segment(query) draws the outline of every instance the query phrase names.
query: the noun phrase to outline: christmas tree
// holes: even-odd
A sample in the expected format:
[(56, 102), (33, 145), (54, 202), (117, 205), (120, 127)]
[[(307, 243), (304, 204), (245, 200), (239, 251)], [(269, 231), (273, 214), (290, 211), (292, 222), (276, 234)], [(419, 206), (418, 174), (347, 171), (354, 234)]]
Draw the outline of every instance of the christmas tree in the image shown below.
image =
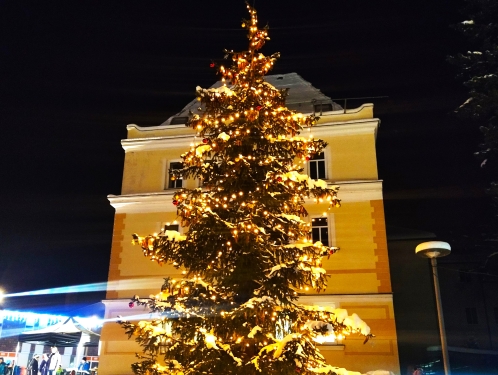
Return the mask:
[(461, 117), (476, 124), (483, 135), (483, 140), (476, 155), (481, 160), (481, 166), (487, 173), (491, 181), (489, 192), (498, 208), (498, 3), (494, 0), (467, 0), (464, 11), (468, 19), (456, 25), (456, 29), (462, 32), (470, 41), (471, 47), (469, 51), (448, 57), (449, 62), (458, 67), (458, 77), (463, 81), (469, 92), (469, 97), (456, 111)]
[(144, 349), (139, 361), (131, 366), (135, 374), (291, 374), (340, 373), (344, 370), (326, 364), (317, 347), (320, 337), (357, 333), (365, 336), (365, 341), (372, 336), (369, 327), (355, 314), (348, 316), (347, 310), (298, 305), (299, 294), (309, 287), (319, 291), (325, 289), (327, 276), (321, 265), (322, 257), (332, 255), (337, 249), (312, 241), (310, 223), (306, 221), (305, 201), (328, 202), (329, 208), (339, 207), (338, 188), (320, 180), (313, 180), (303, 173), (303, 164), (326, 146), (325, 142), (299, 134), (316, 123), (318, 117), (299, 114), (285, 107), (286, 91), (277, 89), (263, 80), (264, 76), (272, 67), (279, 55), (264, 56), (259, 51), (268, 39), (268, 30), (258, 28), (256, 11), (248, 5), (250, 19), (243, 22), (242, 27), (248, 30), (249, 48), (243, 52), (226, 51), (226, 59), (231, 60), (230, 66), (211, 64), (221, 75), (221, 87), (206, 89), (198, 87), (196, 91), (200, 106), (199, 114), (191, 114), (186, 125), (194, 129), (202, 141), (193, 145), (183, 156), (183, 169), (171, 171), (179, 178), (194, 178), (203, 180), (203, 188), (178, 190), (173, 199), (181, 224), (188, 229), (184, 235), (166, 229), (159, 234), (142, 237), (135, 235), (133, 241), (141, 246), (145, 255), (161, 264), (167, 262), (185, 270), (185, 279), (166, 279), (159, 294), (146, 298), (135, 296), (130, 304), (147, 305), (155, 315), (154, 320), (135, 323), (127, 321), (119, 322)]
[[(454, 111), (465, 124), (478, 127), (483, 137), (475, 156), (479, 159), (480, 167), (489, 183), (488, 194), (495, 209), (495, 214), (477, 231), (478, 235), (472, 239), (473, 245), (482, 249), (488, 249), (490, 256), (497, 251), (495, 244), (498, 239), (498, 218), (496, 214), (498, 207), (498, 3), (494, 0), (466, 0), (463, 12), (467, 19), (453, 27), (467, 37), (469, 44), (467, 52), (448, 57), (448, 61), (457, 67), (458, 78), (464, 82), (464, 86), (468, 89), (468, 98)], [(488, 273), (494, 273), (493, 269), (488, 266), (493, 263), (486, 261), (482, 267)]]

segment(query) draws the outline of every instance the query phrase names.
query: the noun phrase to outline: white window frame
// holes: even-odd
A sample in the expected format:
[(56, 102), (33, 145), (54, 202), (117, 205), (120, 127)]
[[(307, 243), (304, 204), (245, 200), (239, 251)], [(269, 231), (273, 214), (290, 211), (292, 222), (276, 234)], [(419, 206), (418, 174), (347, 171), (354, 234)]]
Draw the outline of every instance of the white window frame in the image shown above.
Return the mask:
[(178, 225), (178, 232), (182, 234), (183, 233), (183, 229), (179, 222), (176, 220), (172, 221), (164, 222), (156, 222), (156, 233), (159, 233), (164, 230), (165, 226), (168, 225)]
[[(205, 187), (204, 182), (202, 178), (198, 178), (198, 187), (204, 189)], [(212, 163), (214, 161), (211, 159), (207, 160), (204, 160), (204, 164), (206, 162), (208, 162)]]
[[(320, 215), (316, 215), (310, 216), (311, 231), (313, 228), (313, 219), (318, 219), (325, 218), (327, 219), (328, 235), (328, 246), (331, 247), (336, 247), (337, 245), (336, 239), (335, 222), (335, 215), (330, 213), (326, 216)], [(313, 238), (312, 239), (314, 242)]]
[[(328, 147), (322, 150), (322, 151), (324, 155), (323, 159), (325, 168), (325, 177), (319, 179), (325, 180), (329, 180), (331, 177), (330, 167), (331, 165), (330, 154), (328, 151)], [(317, 161), (311, 160), (310, 160), (306, 162), (306, 172), (311, 179), (311, 163)]]
[(164, 183), (163, 190), (176, 190), (185, 187), (184, 185), (185, 179), (181, 178), (180, 180), (182, 181), (182, 186), (180, 187), (170, 187), (170, 174), (171, 164), (174, 163), (182, 163), (182, 159), (173, 159), (171, 160), (166, 160), (163, 167), (163, 175), (164, 175), (163, 179)]
[[(327, 246), (330, 246), (331, 241), (330, 240), (330, 227), (328, 219), (328, 217), (320, 216), (314, 216), (313, 218), (312, 216), (310, 220), (311, 224), (311, 234), (312, 242), (314, 243), (318, 241), (323, 242), (321, 243)], [(318, 226), (314, 227), (313, 222), (318, 219), (319, 220), (323, 219), (327, 220), (327, 225)], [(327, 236), (326, 240), (327, 244), (324, 243), (324, 238), (322, 238), (322, 228), (327, 228)], [(319, 239), (313, 238), (313, 229), (317, 229), (315, 228), (319, 228)]]
[[(333, 296), (327, 295), (303, 295), (299, 297), (298, 303), (313, 306), (320, 306), (324, 307), (335, 308), (340, 307), (340, 303), (333, 298)], [(320, 342), (315, 340), (316, 344), (320, 347), (320, 350), (344, 350), (345, 345), (344, 341), (345, 337), (341, 337), (343, 338), (338, 338), (333, 341), (325, 339), (324, 341)]]

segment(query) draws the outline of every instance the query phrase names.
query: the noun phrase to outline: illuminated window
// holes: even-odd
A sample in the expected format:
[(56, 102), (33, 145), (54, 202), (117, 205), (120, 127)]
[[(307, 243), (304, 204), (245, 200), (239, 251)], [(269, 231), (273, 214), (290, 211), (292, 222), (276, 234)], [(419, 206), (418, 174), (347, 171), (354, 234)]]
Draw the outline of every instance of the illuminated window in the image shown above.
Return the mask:
[[(213, 168), (214, 162), (211, 160), (209, 159), (204, 161), (204, 166), (205, 170), (209, 170), (209, 169), (213, 170)], [(206, 176), (206, 178), (202, 178), (202, 176), (199, 180), (199, 187), (205, 187), (209, 182), (209, 177)]]
[(314, 156), (309, 162), (309, 174), (310, 178), (315, 180), (320, 179), (325, 179), (326, 177), (325, 159), (324, 152)]
[(472, 325), (478, 324), (478, 322), (477, 309), (474, 307), (470, 307), (472, 308), (467, 308), (465, 309), (466, 313), (467, 324)]
[(329, 232), (328, 221), (327, 217), (316, 217), (312, 219), (312, 237), (313, 243), (320, 241), (324, 246), (329, 246)]
[(344, 338), (342, 334), (337, 335), (333, 334), (330, 334), (325, 336), (323, 335), (319, 335), (313, 339), (315, 342), (320, 345), (343, 345), (343, 340)]
[(155, 231), (156, 233), (168, 231), (175, 231), (181, 233), (182, 233), (182, 229), (178, 222), (175, 220), (171, 222), (156, 222), (156, 227)]
[(291, 333), (291, 329), (292, 323), (290, 319), (287, 315), (285, 315), (278, 318), (276, 324), (276, 328), (275, 337), (280, 340), (281, 340), (286, 336)]
[(172, 223), (166, 223), (163, 228), (165, 232), (166, 230), (171, 231), (175, 231), (179, 232), (180, 231), (180, 227), (179, 224), (175, 223), (171, 224)]
[(169, 162), (167, 173), (168, 179), (165, 185), (165, 189), (173, 189), (182, 188), (183, 186), (183, 179), (180, 177), (176, 177), (173, 173), (173, 171), (179, 170), (183, 168), (183, 164), (180, 162), (171, 162), (170, 164)]

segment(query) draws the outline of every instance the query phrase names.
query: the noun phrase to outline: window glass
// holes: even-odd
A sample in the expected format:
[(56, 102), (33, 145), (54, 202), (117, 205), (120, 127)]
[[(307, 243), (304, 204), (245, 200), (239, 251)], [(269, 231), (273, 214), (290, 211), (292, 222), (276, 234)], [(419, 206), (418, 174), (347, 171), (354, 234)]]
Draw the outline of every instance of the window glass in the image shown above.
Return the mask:
[(182, 188), (183, 186), (183, 180), (184, 179), (175, 177), (172, 172), (175, 170), (178, 170), (183, 168), (183, 164), (180, 162), (171, 162), (170, 164), (169, 162), (168, 175), (168, 181), (166, 185), (166, 188), (173, 189), (178, 188)]
[(320, 179), (324, 179), (326, 178), (325, 167), (325, 159), (324, 152), (321, 153), (316, 155), (309, 161), (309, 174), (310, 178), (315, 180)]
[(168, 230), (169, 231), (175, 231), (179, 232), (179, 224), (166, 224), (164, 227), (164, 231)]
[[(201, 177), (200, 181), (200, 185), (201, 187), (205, 187), (209, 182), (209, 177), (207, 176), (204, 178)], [(207, 165), (211, 166), (211, 170), (214, 163), (213, 160), (209, 159), (208, 159), (204, 161), (204, 164), (207, 166)], [(206, 167), (206, 170), (208, 170), (209, 167)]]
[(328, 220), (326, 217), (312, 218), (312, 237), (313, 243), (319, 241), (325, 246), (329, 246), (329, 235)]

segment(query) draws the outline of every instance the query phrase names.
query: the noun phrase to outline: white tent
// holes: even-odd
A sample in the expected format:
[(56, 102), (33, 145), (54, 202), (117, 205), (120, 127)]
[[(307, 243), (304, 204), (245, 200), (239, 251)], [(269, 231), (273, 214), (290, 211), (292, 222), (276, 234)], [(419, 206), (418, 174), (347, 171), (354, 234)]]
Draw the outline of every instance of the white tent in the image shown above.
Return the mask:
[(19, 336), (18, 342), (35, 344), (40, 345), (55, 346), (59, 347), (98, 346), (100, 335), (93, 332), (85, 328), (78, 322), (74, 318), (70, 317), (67, 320), (45, 328), (33, 331), (22, 332)]

